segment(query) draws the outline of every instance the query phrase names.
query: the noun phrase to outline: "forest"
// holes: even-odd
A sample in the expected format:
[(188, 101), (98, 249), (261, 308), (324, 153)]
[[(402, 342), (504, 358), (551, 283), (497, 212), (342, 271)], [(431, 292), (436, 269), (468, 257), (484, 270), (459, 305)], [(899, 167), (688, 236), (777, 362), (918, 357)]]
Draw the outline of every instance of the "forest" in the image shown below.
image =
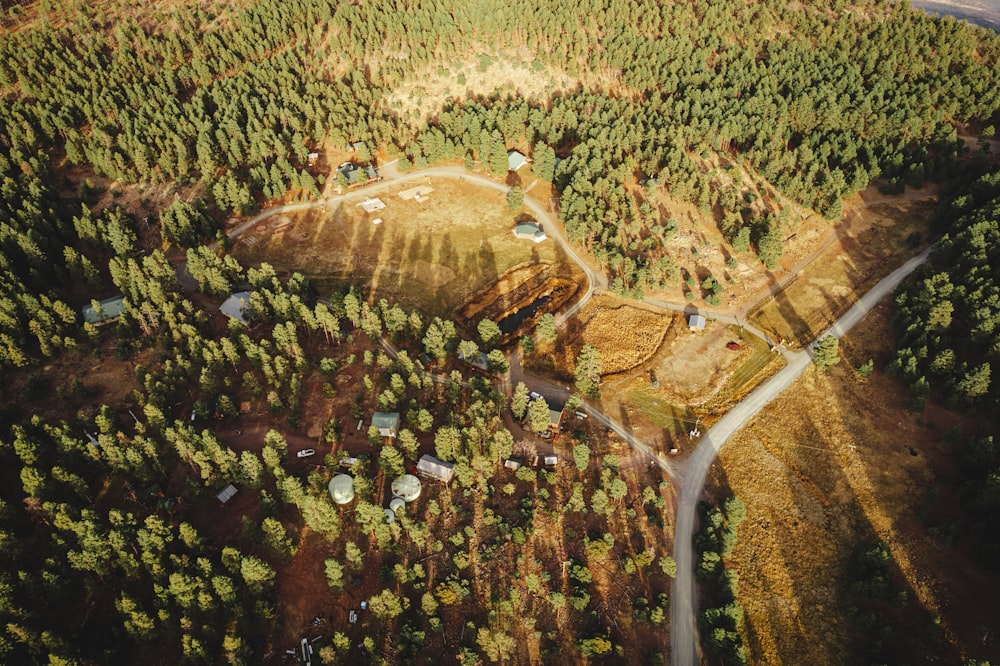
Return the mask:
[[(568, 236), (605, 267), (615, 292), (635, 296), (681, 279), (663, 243), (672, 230), (671, 212), (656, 203), (661, 194), (714, 217), (733, 246), (773, 268), (806, 209), (839, 221), (844, 198), (877, 182), (891, 192), (932, 180), (968, 182), (941, 215), (938, 260), (896, 298), (902, 340), (895, 368), (911, 385), (916, 405), (937, 389), (962, 408), (989, 409), (995, 403), (997, 218), (1000, 174), (984, 169), (970, 178), (961, 134), (1000, 122), (999, 38), (982, 29), (913, 12), (905, 2), (746, 3), (592, 0), (343, 2), (290, 0), (135, 7), (133, 2), (46, 1), (5, 5), (0, 48), (0, 394), (0, 659), (7, 663), (255, 663), (273, 657), (282, 616), (274, 579), (311, 532), (330, 542), (352, 529), (358, 542), (339, 543), (324, 570), (333, 590), (374, 561), (381, 567), (376, 617), (405, 636), (393, 660), (413, 659), (448, 622), (462, 630), (462, 653), (497, 661), (514, 652), (515, 616), (538, 618), (544, 653), (602, 656), (662, 621), (671, 565), (624, 536), (635, 515), (661, 525), (665, 489), (645, 478), (639, 503), (623, 504), (620, 463), (609, 453), (590, 466), (587, 434), (579, 434), (577, 477), (519, 472), (515, 483), (544, 489), (506, 521), (497, 514), (516, 486), (491, 481), (514, 442), (495, 414), (503, 399), (488, 382), (455, 369), (450, 385), (432, 382), (420, 354), (443, 364), (476, 334), (349, 289), (321, 295), (300, 275), (281, 275), (267, 264), (248, 268), (206, 243), (226, 244), (222, 221), (289, 197), (316, 198), (325, 179), (306, 158), (314, 150), (363, 141), (365, 158), (400, 157), (405, 169), (453, 161), (505, 176), (507, 149), (525, 151), (541, 179), (552, 182)], [(337, 394), (337, 376), (356, 379), (357, 405), (399, 408), (408, 424), (396, 447), (372, 442), (371, 474), (359, 473), (362, 501), (348, 526), (329, 499), (323, 473), (287, 470), (288, 441), (313, 393)], [(546, 99), (456, 94), (431, 118), (403, 116), (386, 102), (394, 89), (428, 70), (470, 60), (498, 62), (516, 51), (578, 83)], [(446, 538), (418, 519), (387, 525), (372, 498), (376, 478), (412, 463), (419, 444), (456, 463), (456, 506), (434, 502), (457, 526)], [(613, 636), (595, 601), (609, 553), (628, 553), (613, 565), (651, 591), (626, 612), (630, 623)], [(137, 213), (114, 204), (96, 207), (91, 176), (136, 186), (167, 184), (197, 194)], [(213, 491), (230, 482), (249, 490), (258, 519), (220, 536), (200, 516), (214, 505)], [(258, 451), (237, 450), (215, 432), (245, 398), (275, 420)], [(519, 559), (505, 543), (522, 544), (564, 504), (578, 541), (572, 551)], [(469, 574), (493, 558), (524, 576), (533, 596), (491, 598)], [(116, 362), (127, 368), (120, 401), (105, 405), (83, 368)], [(377, 644), (352, 644), (340, 633), (325, 646), (324, 662), (391, 661)], [(249, 329), (211, 318), (219, 299), (238, 287), (250, 287)], [(80, 308), (117, 292), (126, 298), (121, 319), (101, 326), (83, 321)], [(997, 470), (993, 439), (982, 438), (967, 452), (970, 468)], [(969, 505), (993, 509), (995, 470), (969, 489)], [(545, 624), (572, 611), (579, 614), (578, 636), (560, 637)], [(425, 566), (398, 554), (449, 555), (430, 587)], [(200, 293), (182, 292), (175, 269), (184, 260)], [(346, 426), (331, 418), (320, 437), (329, 446), (341, 440)], [(392, 359), (375, 341), (388, 336), (408, 351)], [(484, 517), (489, 528), (474, 539), (490, 556), (471, 558), (473, 533)], [(724, 651), (741, 654), (726, 623)], [(643, 660), (664, 656), (644, 643)], [(477, 488), (486, 498), (462, 504)], [(573, 562), (560, 573), (556, 554)]]

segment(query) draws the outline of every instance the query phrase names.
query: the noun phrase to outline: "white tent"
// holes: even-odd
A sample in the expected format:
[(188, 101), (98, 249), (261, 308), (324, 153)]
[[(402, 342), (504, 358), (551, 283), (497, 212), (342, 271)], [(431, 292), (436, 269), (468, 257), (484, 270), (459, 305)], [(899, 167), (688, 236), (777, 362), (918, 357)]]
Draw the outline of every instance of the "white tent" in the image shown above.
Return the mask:
[(402, 499), (397, 497), (392, 499), (389, 504), (389, 509), (395, 513), (400, 510), (405, 510), (406, 502)]
[(328, 485), (329, 491), (334, 502), (338, 504), (346, 504), (350, 502), (354, 499), (355, 493), (353, 481), (353, 477), (346, 474), (338, 474), (332, 478)]
[(421, 490), (421, 483), (419, 478), (410, 474), (404, 474), (393, 481), (391, 485), (391, 490), (394, 496), (400, 498), (406, 502), (411, 502), (415, 500), (419, 497)]

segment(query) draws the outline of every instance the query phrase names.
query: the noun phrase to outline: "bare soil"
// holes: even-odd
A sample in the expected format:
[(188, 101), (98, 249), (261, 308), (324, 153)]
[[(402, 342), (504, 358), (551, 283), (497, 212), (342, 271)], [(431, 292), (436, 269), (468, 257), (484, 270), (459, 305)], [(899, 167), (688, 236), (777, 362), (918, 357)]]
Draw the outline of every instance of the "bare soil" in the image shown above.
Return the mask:
[(848, 616), (847, 609), (858, 602), (845, 591), (851, 577), (850, 558), (860, 545), (885, 540), (891, 547), (895, 562), (894, 582), (908, 594), (908, 601), (894, 610), (897, 624), (887, 641), (890, 656), (899, 664), (938, 660), (954, 664), (969, 658), (997, 659), (997, 642), (982, 643), (984, 630), (1000, 630), (1000, 577), (974, 562), (960, 539), (954, 547), (932, 533), (927, 516), (952, 506), (957, 482), (952, 452), (942, 443), (941, 434), (960, 417), (931, 405), (924, 414), (907, 413), (905, 390), (879, 372), (864, 382), (852, 370), (872, 357), (880, 371), (891, 353), (888, 304), (882, 304), (842, 342), (844, 361), (827, 375), (810, 368), (794, 385), (760, 414), (721, 451), (721, 468), (715, 479), (716, 494), (734, 493), (746, 502), (748, 519), (740, 528), (739, 541), (730, 564), (740, 573), (740, 598), (746, 610), (745, 637), (754, 663), (781, 664), (824, 663), (858, 663), (863, 660), (857, 626)]

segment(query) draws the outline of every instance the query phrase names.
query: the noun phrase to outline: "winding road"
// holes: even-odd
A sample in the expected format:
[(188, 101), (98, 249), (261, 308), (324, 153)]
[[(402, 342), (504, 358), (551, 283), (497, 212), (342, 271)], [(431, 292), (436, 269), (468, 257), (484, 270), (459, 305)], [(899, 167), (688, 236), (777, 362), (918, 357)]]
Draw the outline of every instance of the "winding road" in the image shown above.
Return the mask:
[[(676, 513), (674, 555), (677, 567), (671, 598), (671, 645), (673, 666), (690, 666), (699, 662), (698, 639), (696, 624), (697, 609), (694, 570), (693, 538), (696, 506), (702, 491), (708, 471), (723, 446), (738, 430), (781, 393), (803, 372), (810, 362), (815, 341), (803, 352), (786, 352), (787, 366), (746, 398), (723, 417), (702, 439), (694, 454), (688, 459)], [(829, 334), (841, 338), (870, 311), (879, 301), (892, 292), (901, 281), (926, 260), (930, 253), (929, 248), (884, 278), (858, 301), (828, 330), (819, 339)]]
[[(647, 456), (669, 475), (679, 489), (675, 528), (674, 558), (678, 567), (671, 598), (671, 649), (673, 666), (689, 666), (699, 662), (696, 593), (694, 578), (693, 538), (696, 506), (710, 468), (724, 444), (744, 425), (794, 382), (810, 363), (815, 341), (802, 351), (794, 352), (779, 346), (777, 350), (785, 356), (787, 366), (755, 390), (721, 419), (701, 440), (694, 454), (681, 464), (663, 459), (647, 444), (589, 403), (582, 407), (592, 418), (614, 431), (639, 452)], [(384, 181), (359, 190), (314, 201), (273, 207), (239, 224), (226, 234), (231, 238), (236, 238), (266, 218), (276, 215), (332, 205), (361, 196), (370, 196), (408, 182), (435, 177), (463, 180), (504, 193), (510, 189), (507, 185), (457, 166), (436, 167), (401, 175), (391, 163), (383, 167)], [(581, 269), (587, 277), (587, 290), (573, 306), (556, 318), (561, 326), (584, 307), (598, 288), (607, 289), (607, 279), (583, 260), (565, 237), (560, 226), (538, 201), (526, 195), (524, 205), (543, 225), (545, 231)], [(929, 248), (887, 276), (850, 308), (821, 338), (829, 334), (842, 337), (930, 255)], [(737, 325), (773, 345), (767, 335), (741, 320), (738, 313), (704, 310), (650, 298), (642, 301), (660, 309), (689, 313), (699, 312), (710, 319)], [(523, 373), (520, 362), (520, 348), (511, 353), (511, 372), (508, 382), (525, 381), (529, 388), (565, 400), (571, 390)]]

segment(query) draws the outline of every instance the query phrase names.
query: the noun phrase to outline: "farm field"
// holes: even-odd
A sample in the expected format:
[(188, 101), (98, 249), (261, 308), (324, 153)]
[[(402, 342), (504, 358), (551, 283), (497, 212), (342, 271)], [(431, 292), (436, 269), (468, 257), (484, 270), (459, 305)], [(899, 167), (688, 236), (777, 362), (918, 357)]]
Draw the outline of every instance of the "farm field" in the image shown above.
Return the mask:
[(368, 214), (358, 205), (368, 197), (361, 191), (333, 209), (319, 208), (273, 221), (268, 230), (253, 234), (259, 240), (239, 243), (235, 256), (252, 265), (266, 260), (282, 272), (298, 271), (310, 279), (323, 295), (346, 281), (371, 294), (373, 301), (384, 298), (409, 308), (416, 307), (429, 314), (445, 315), (466, 302), (510, 268), (526, 263), (549, 262), (557, 273), (572, 273), (556, 243), (550, 239), (538, 244), (514, 238), (512, 228), (525, 214), (508, 210), (504, 194), (451, 179), (438, 179), (424, 185), (434, 190), (424, 197), (402, 200), (397, 193), (423, 183), (411, 183), (379, 194), (386, 208)]
[[(976, 602), (1000, 594), (1000, 578), (971, 557), (956, 510), (958, 481), (954, 453), (944, 441), (945, 432), (960, 418), (931, 404), (921, 415), (906, 412), (906, 390), (880, 372), (892, 354), (888, 304), (882, 303), (841, 343), (842, 362), (826, 375), (810, 367), (797, 383), (768, 406), (726, 445), (720, 456), (721, 466), (708, 492), (722, 498), (732, 492), (746, 502), (748, 519), (740, 528), (739, 542), (729, 563), (740, 575), (740, 596), (746, 612), (744, 636), (755, 664), (956, 662), (958, 658), (996, 659), (995, 642), (984, 645), (982, 627), (997, 626), (997, 608)], [(859, 578), (859, 554), (881, 540), (892, 550), (888, 598), (883, 601), (862, 596), (850, 585)], [(872, 358), (877, 372), (865, 381), (853, 370)], [(879, 629), (885, 626), (882, 647), (878, 646)]]

